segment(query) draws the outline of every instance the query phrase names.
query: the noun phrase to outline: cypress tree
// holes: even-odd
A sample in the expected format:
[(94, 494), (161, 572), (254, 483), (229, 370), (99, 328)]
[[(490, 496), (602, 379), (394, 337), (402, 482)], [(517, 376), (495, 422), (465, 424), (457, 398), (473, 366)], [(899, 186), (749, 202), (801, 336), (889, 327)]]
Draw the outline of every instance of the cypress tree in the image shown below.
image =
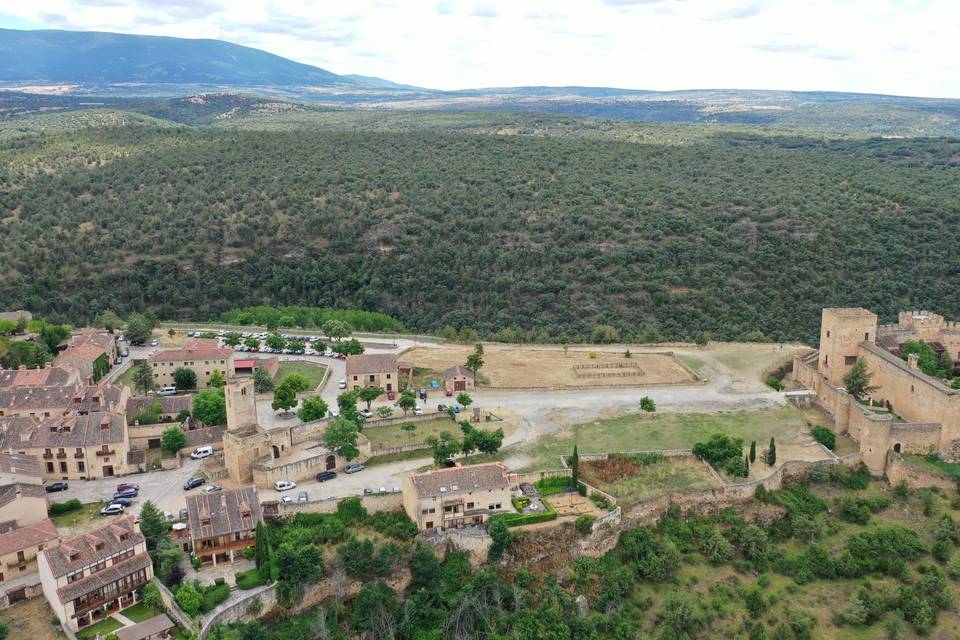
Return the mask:
[(774, 438), (771, 438), (769, 448), (767, 454), (767, 459), (766, 461), (769, 466), (773, 466), (776, 462), (776, 448)]
[(575, 445), (572, 457), (572, 479), (574, 487), (577, 488), (579, 487), (579, 461), (578, 448), (576, 444)]
[(756, 461), (756, 440), (751, 441), (749, 456), (749, 461), (752, 463)]

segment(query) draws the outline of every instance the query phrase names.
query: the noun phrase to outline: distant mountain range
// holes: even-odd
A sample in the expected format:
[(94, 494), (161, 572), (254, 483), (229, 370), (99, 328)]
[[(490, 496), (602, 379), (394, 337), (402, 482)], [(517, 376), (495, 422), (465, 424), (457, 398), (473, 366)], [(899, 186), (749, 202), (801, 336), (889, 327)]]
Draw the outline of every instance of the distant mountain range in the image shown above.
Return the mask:
[[(853, 134), (923, 136), (960, 135), (960, 100), (828, 92), (798, 92), (721, 89), (662, 92), (601, 87), (512, 87), (441, 91), (412, 86), (364, 75), (340, 75), (318, 67), (299, 63), (270, 53), (218, 40), (204, 40), (94, 32), (0, 29), (0, 90), (0, 118), (51, 110), (70, 110), (90, 106), (81, 97), (97, 96), (97, 102), (134, 98), (176, 98), (201, 94), (240, 94), (322, 107), (392, 110), (508, 110), (648, 121), (740, 124), (815, 129)], [(228, 100), (215, 99), (204, 103), (199, 115), (191, 112), (188, 117), (214, 117), (213, 109)], [(46, 95), (33, 100), (15, 91)], [(182, 114), (181, 104), (172, 107)]]

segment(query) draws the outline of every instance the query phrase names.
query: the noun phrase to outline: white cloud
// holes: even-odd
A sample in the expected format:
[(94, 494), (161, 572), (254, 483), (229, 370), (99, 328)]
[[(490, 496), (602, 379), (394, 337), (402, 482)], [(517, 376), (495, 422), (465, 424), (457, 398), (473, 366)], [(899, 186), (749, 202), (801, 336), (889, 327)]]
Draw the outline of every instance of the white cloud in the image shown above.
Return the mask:
[(36, 25), (51, 28), (89, 29), (199, 38), (219, 38), (262, 49), (337, 72), (379, 76), (398, 82), (445, 89), (519, 85), (593, 85), (644, 89), (745, 88), (848, 91), (960, 97), (960, 64), (954, 51), (960, 6), (955, 0), (609, 0), (355, 0), (48, 0), (41, 2), (0, 0), (0, 26)]

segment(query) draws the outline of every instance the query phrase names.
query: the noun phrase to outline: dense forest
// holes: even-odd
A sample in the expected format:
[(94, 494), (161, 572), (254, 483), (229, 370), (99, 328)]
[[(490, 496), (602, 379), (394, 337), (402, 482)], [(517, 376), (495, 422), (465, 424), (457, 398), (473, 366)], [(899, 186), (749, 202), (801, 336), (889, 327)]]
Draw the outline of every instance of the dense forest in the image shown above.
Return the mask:
[(342, 130), (265, 131), (131, 125), (8, 135), (0, 140), (0, 308), (26, 308), (55, 320), (83, 323), (107, 307), (121, 314), (150, 309), (163, 319), (215, 319), (229, 309), (266, 304), (362, 309), (390, 314), (411, 330), (472, 327), (486, 333), (517, 327), (534, 339), (586, 339), (596, 324), (613, 325), (627, 340), (652, 327), (669, 338), (687, 338), (701, 329), (720, 339), (735, 339), (757, 329), (773, 339), (814, 339), (823, 305), (862, 305), (889, 317), (901, 308), (929, 308), (960, 318), (960, 140), (836, 140), (720, 130), (670, 140), (670, 131), (638, 141), (565, 136), (357, 130), (346, 124)]

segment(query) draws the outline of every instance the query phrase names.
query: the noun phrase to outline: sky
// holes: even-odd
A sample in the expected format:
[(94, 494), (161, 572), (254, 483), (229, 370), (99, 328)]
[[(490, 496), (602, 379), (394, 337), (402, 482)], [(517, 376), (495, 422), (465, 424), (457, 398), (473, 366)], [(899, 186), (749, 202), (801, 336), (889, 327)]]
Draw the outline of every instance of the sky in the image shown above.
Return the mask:
[(224, 0), (0, 0), (0, 27), (90, 30), (224, 40), (257, 48), (343, 74), (357, 73), (425, 87), (447, 89), (533, 85), (579, 85), (661, 90), (718, 88), (845, 91), (960, 98), (960, 0)]

